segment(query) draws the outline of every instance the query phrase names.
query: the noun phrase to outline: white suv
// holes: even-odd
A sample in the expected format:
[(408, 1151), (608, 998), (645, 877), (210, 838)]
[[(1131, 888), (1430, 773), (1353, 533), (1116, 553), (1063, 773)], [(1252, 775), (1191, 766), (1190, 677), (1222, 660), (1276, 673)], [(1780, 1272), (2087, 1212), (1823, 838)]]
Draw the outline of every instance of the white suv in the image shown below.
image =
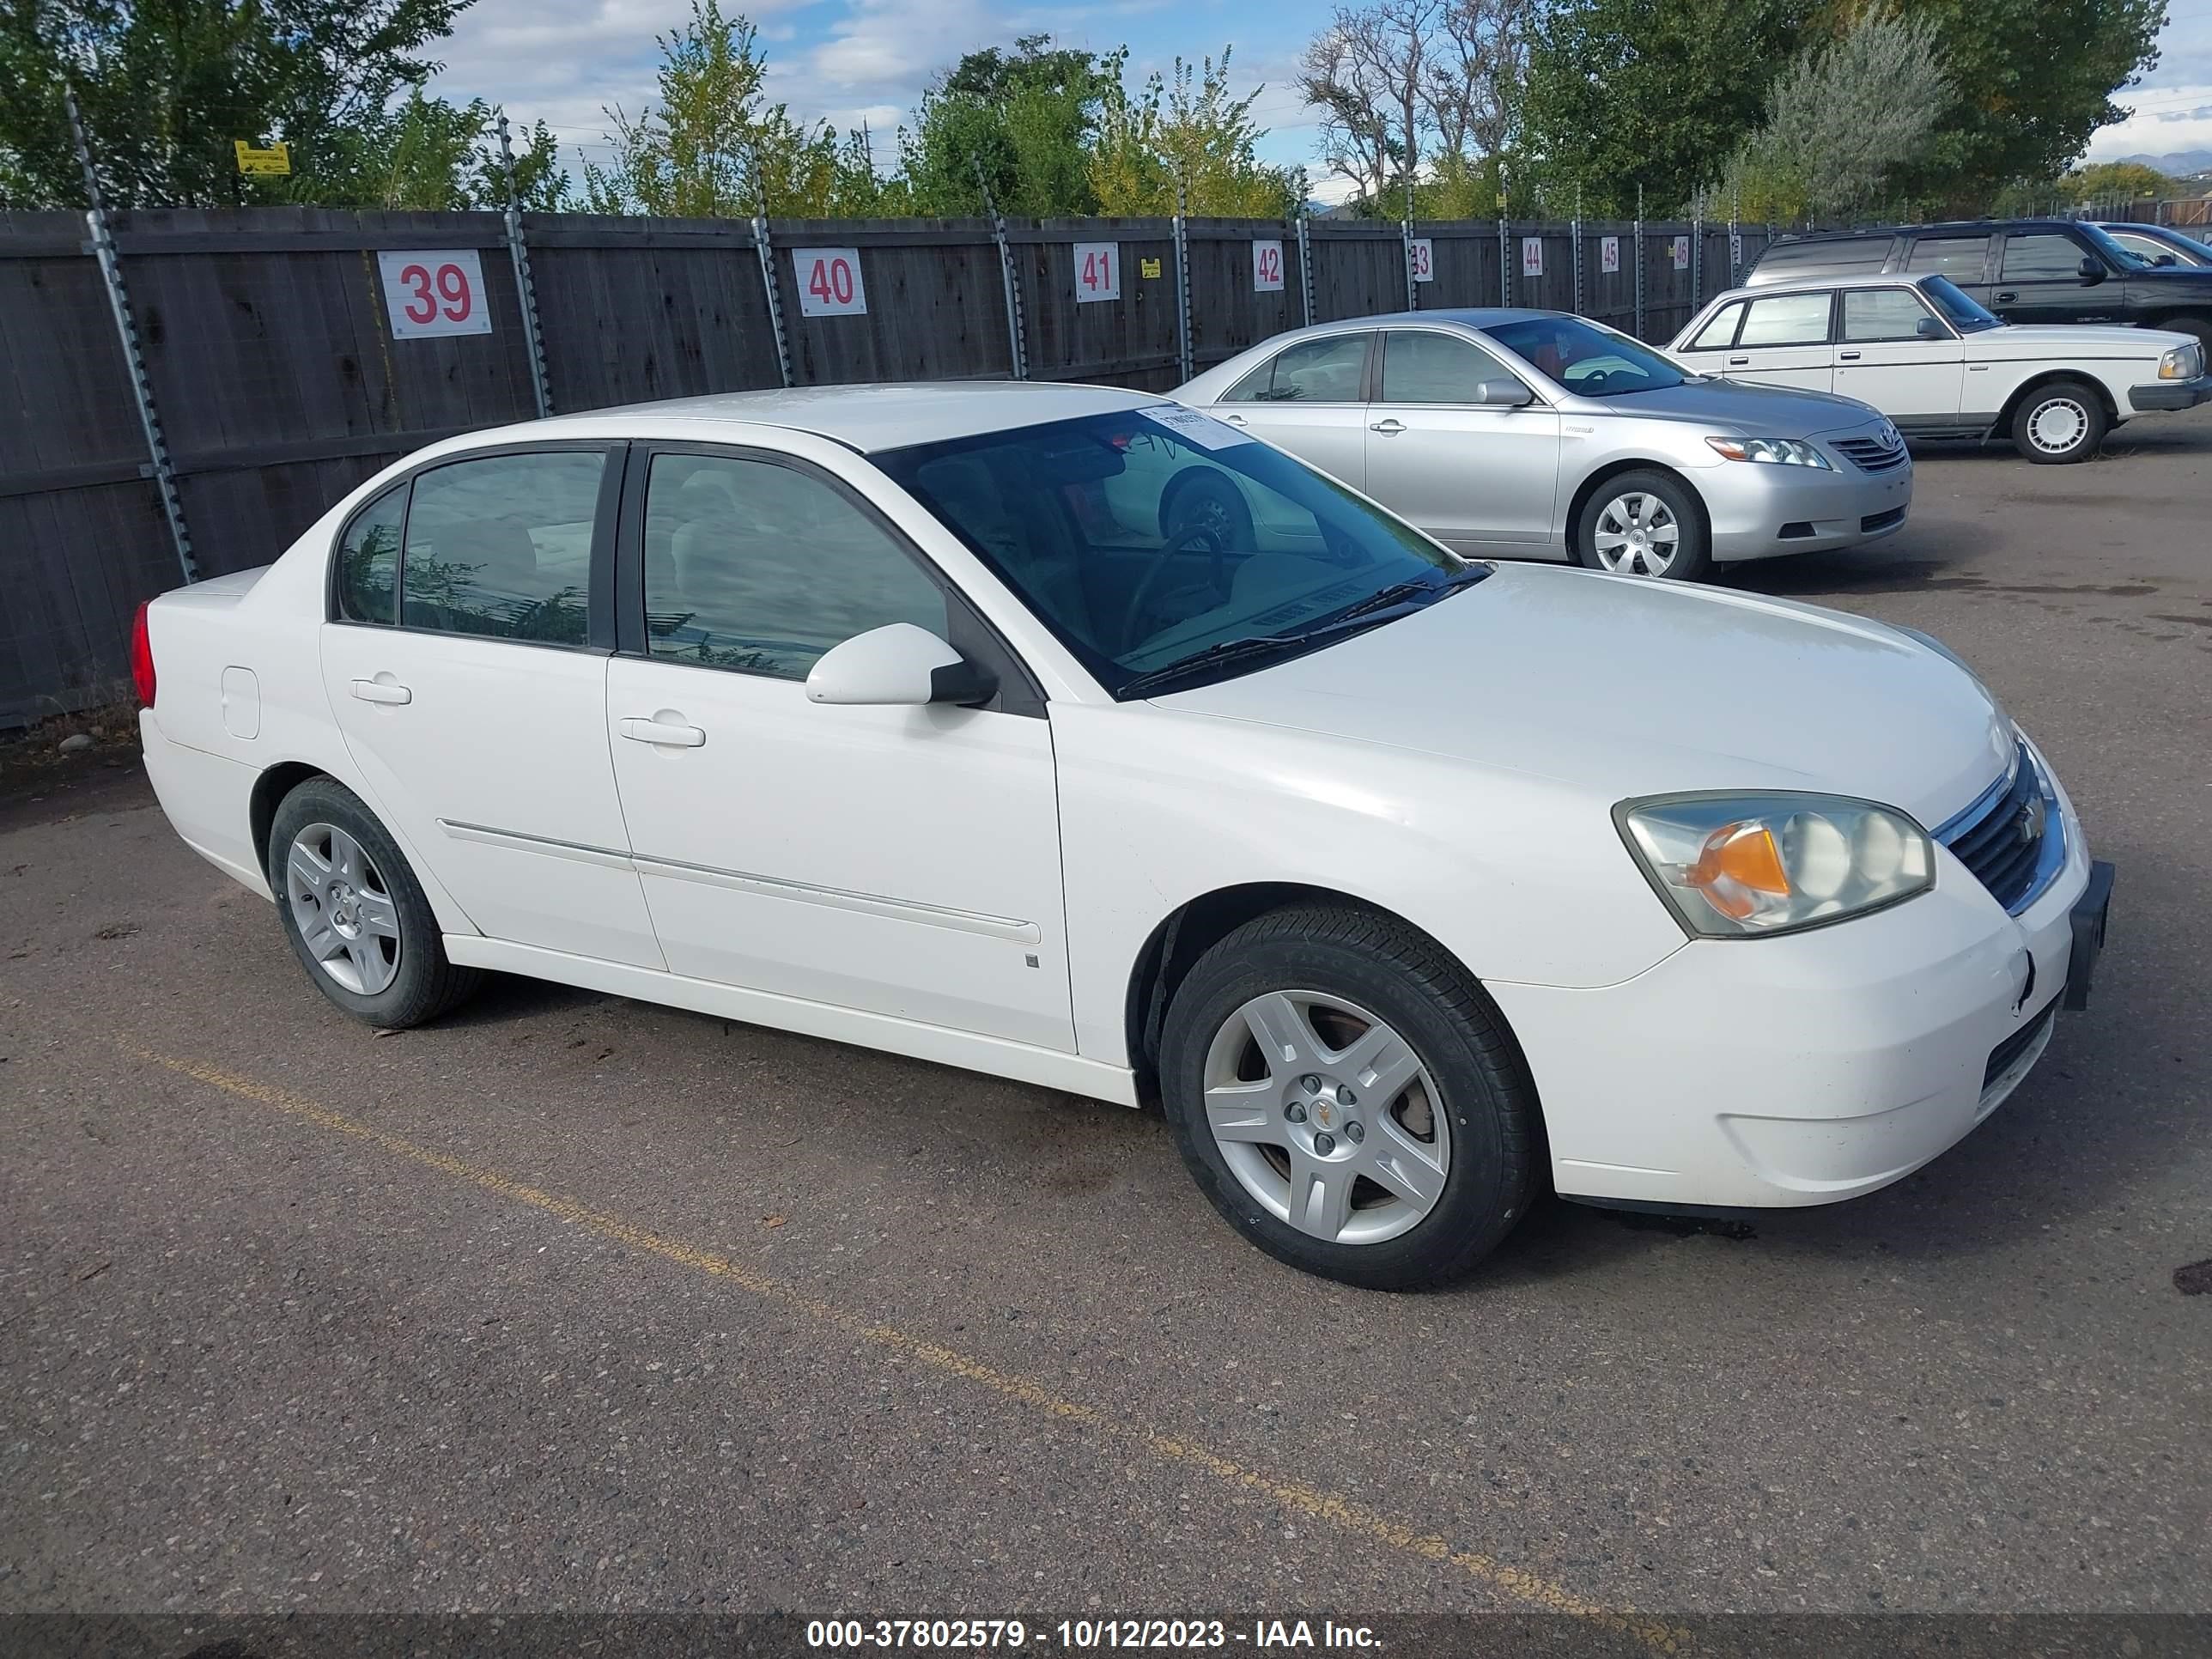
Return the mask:
[(2006, 434), (2027, 459), (2045, 464), (2084, 460), (2096, 453), (2107, 431), (2138, 413), (2187, 409), (2212, 398), (2201, 345), (2191, 336), (2114, 325), (2014, 325), (2004, 324), (1942, 275), (1901, 273), (1824, 279), (1731, 290), (1707, 304), (1674, 339), (1669, 351), (1696, 371), (1733, 380), (1842, 394), (1873, 405), (1908, 437), (1984, 439)]

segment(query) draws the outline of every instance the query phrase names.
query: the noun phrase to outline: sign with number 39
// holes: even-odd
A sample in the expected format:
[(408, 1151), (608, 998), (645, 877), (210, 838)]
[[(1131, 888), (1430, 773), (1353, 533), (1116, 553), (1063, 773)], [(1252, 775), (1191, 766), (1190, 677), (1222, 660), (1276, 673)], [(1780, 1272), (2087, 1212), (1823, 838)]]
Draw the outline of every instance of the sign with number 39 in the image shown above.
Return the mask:
[(473, 250), (450, 251), (384, 251), (377, 255), (393, 339), (488, 333), (492, 331), (478, 254)]
[(865, 315), (867, 308), (858, 250), (854, 248), (793, 249), (792, 256), (801, 314), (805, 317)]

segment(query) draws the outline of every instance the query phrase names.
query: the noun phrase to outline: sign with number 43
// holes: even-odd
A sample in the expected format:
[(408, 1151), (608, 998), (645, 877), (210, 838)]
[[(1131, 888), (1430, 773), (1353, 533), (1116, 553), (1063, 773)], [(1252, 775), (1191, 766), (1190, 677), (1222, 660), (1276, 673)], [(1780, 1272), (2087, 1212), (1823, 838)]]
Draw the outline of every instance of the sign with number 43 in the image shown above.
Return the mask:
[(492, 332), (478, 255), (475, 250), (448, 251), (384, 251), (377, 254), (392, 337), (397, 340)]

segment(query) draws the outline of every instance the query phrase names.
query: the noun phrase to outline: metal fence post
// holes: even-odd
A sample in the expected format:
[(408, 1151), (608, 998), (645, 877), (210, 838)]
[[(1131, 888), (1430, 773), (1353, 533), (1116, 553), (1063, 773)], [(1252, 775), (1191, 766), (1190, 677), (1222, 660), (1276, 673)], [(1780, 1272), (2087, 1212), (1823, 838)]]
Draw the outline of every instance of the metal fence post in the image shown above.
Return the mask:
[(1732, 194), (1729, 221), (1729, 285), (1731, 289), (1740, 285), (1741, 276), (1742, 246), (1740, 217), (1740, 190)]
[(1010, 343), (1012, 378), (1018, 381), (1029, 379), (1024, 319), (1017, 270), (1006, 234), (1005, 218), (995, 205), (979, 157), (970, 157), (988, 216), (992, 220), (994, 238), (1000, 262)]
[(1304, 325), (1310, 327), (1315, 320), (1315, 295), (1307, 212), (1302, 198), (1296, 217), (1296, 234), (1299, 260)]
[(1414, 311), (1419, 308), (1419, 291), (1414, 264), (1413, 246), (1414, 188), (1412, 173), (1409, 168), (1405, 185), (1405, 210), (1401, 223), (1401, 237), (1407, 311)]
[(543, 344), (533, 282), (515, 183), (508, 120), (502, 108), (497, 118), (497, 131), (505, 185), (504, 228), (514, 272), (538, 416), (544, 419), (554, 413), (548, 368)]
[(1579, 189), (1577, 215), (1571, 224), (1571, 250), (1573, 295), (1572, 309), (1577, 315), (1586, 315), (1584, 288), (1584, 269), (1583, 227), (1579, 211)]
[(82, 118), (73, 91), (65, 88), (65, 103), (73, 143), (90, 204), (86, 216), (90, 241), (117, 330), (149, 459), (149, 471), (157, 488), (185, 582), (196, 582), (200, 577), (170, 458), (158, 417), (141, 347)]
[(1178, 337), (1178, 362), (1182, 379), (1187, 382), (1194, 374), (1190, 324), (1190, 295), (1186, 220), (1187, 194), (1184, 182), (1178, 179), (1177, 210), (1173, 222), (1173, 243), (1176, 264)]
[(1701, 210), (1693, 210), (1692, 228), (1691, 238), (1691, 272), (1692, 289), (1690, 308), (1694, 312), (1704, 298), (1702, 286), (1703, 245)]
[(781, 383), (787, 389), (795, 385), (793, 361), (782, 315), (779, 285), (774, 265), (774, 255), (765, 197), (756, 167), (757, 212), (752, 221), (752, 232), (762, 272), (767, 307), (778, 358)]
[(1501, 194), (1501, 216), (1498, 222), (1498, 240), (1500, 264), (1499, 303), (1502, 307), (1510, 307), (1512, 303), (1512, 279), (1509, 225), (1503, 210), (1503, 198)]
[(1639, 340), (1645, 338), (1646, 319), (1645, 258), (1643, 185), (1638, 183), (1637, 216), (1634, 222), (1633, 247), (1634, 333)]

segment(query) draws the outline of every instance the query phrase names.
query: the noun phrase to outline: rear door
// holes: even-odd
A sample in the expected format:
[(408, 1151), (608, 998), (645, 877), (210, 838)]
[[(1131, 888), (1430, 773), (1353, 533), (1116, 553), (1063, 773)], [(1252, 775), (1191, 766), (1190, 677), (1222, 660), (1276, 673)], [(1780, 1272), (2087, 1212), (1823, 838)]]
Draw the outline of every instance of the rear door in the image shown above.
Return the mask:
[(1373, 333), (1360, 331), (1301, 340), (1291, 343), (1231, 389), (1212, 411), (1232, 425), (1263, 438), (1356, 489), (1365, 489), (1367, 422), (1366, 389)]
[[(2002, 240), (1994, 297), (1986, 303), (2008, 322), (2024, 325), (2094, 323), (2120, 319), (2126, 307), (2124, 275), (2111, 270), (2089, 246), (2057, 229), (2007, 233)], [(2081, 274), (2084, 259), (2092, 259), (2104, 274), (2102, 281), (2090, 282)]]
[(1831, 325), (1832, 290), (1816, 289), (1758, 297), (1748, 301), (1734, 345), (1723, 355), (1723, 373), (1731, 380), (1823, 392), (1831, 390), (1834, 362)]
[(1991, 298), (1991, 236), (1986, 233), (1958, 235), (1932, 235), (1908, 238), (1903, 270), (1909, 274), (1942, 274), (1978, 301), (1989, 307)]
[(1366, 491), (1389, 508), (1461, 551), (1507, 545), (1540, 548), (1553, 538), (1561, 418), (1540, 398), (1521, 407), (1481, 405), (1474, 402), (1474, 388), (1486, 381), (1524, 382), (1498, 358), (1461, 335), (1436, 329), (1393, 328), (1384, 334), (1380, 396), (1369, 410)]
[(1909, 285), (1850, 289), (1840, 290), (1840, 313), (1834, 391), (1870, 404), (1899, 423), (1940, 423), (1960, 412), (1966, 346)]
[(612, 547), (623, 445), (526, 446), (470, 455), (427, 467), (363, 509), (342, 533), (321, 657), (327, 696), (373, 806), (486, 936), (556, 951), (658, 969), (662, 963), (623, 826), (605, 723), (608, 656), (612, 642)]

